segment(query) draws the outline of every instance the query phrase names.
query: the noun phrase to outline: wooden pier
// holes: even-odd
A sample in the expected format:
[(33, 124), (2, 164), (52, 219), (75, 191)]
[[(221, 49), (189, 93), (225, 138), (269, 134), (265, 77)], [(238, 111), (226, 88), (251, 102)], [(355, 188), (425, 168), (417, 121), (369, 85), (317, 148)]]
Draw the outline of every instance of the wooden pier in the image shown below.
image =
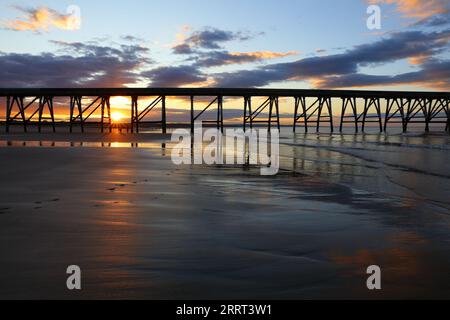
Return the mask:
[[(130, 132), (138, 132), (141, 125), (150, 123), (160, 126), (163, 133), (167, 133), (167, 124), (166, 105), (168, 97), (186, 97), (190, 108), (190, 122), (192, 131), (196, 120), (215, 124), (222, 132), (224, 127), (223, 102), (225, 97), (241, 98), (243, 112), (242, 121), (243, 129), (259, 124), (266, 124), (269, 130), (274, 126), (280, 130), (280, 110), (284, 109), (280, 102), (280, 98), (291, 98), (295, 109), (293, 116), (292, 128), (294, 132), (301, 127), (307, 132), (312, 125), (318, 133), (325, 124), (332, 133), (335, 129), (333, 119), (337, 115), (333, 111), (340, 110), (339, 130), (342, 131), (345, 123), (353, 124), (355, 132), (364, 131), (367, 123), (375, 122), (380, 132), (386, 131), (389, 124), (400, 123), (404, 132), (408, 131), (408, 125), (412, 123), (423, 123), (425, 131), (429, 131), (431, 124), (442, 124), (445, 131), (450, 132), (450, 92), (367, 91), (359, 90), (314, 90), (292, 89), (214, 88), (31, 88), (24, 89), (14, 88), (1, 88), (0, 97), (6, 97), (5, 131), (9, 133), (11, 125), (20, 125), (26, 133), (28, 125), (37, 125), (39, 133), (43, 124), (49, 124), (55, 133), (54, 99), (66, 98), (70, 119), (68, 124), (72, 133), (74, 126), (79, 126), (82, 133), (87, 123), (98, 123), (101, 132), (111, 132), (114, 126), (111, 119), (111, 98), (116, 96), (129, 97), (131, 102), (129, 126)], [(195, 109), (195, 101), (196, 97), (211, 98), (210, 103), (196, 114)], [(161, 110), (161, 119), (156, 121), (148, 121), (144, 118), (153, 110)], [(217, 116), (213, 119), (204, 119), (205, 110), (216, 108)], [(93, 122), (91, 116), (96, 112), (100, 112), (100, 121)], [(255, 98), (262, 99), (262, 103), (252, 108)], [(152, 103), (142, 106), (142, 101), (150, 98)], [(48, 111), (49, 117), (43, 117), (45, 110)], [(260, 118), (263, 114), (268, 114), (268, 118)], [(359, 113), (357, 105), (363, 106)]]

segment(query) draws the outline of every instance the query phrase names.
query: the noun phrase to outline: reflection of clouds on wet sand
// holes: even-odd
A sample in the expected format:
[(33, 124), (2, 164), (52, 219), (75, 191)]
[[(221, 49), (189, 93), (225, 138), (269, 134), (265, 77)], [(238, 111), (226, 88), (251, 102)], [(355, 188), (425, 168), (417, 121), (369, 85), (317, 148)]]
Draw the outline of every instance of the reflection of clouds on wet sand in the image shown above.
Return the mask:
[[(343, 267), (342, 275), (351, 281), (356, 277), (368, 277), (364, 266), (376, 265), (380, 266), (382, 274), (382, 292), (373, 294), (372, 297), (398, 298), (423, 298), (444, 297), (448, 296), (449, 288), (445, 269), (449, 262), (448, 251), (434, 246), (430, 241), (411, 231), (400, 231), (388, 237), (385, 248), (377, 248), (365, 249), (363, 243), (360, 249), (349, 252), (338, 250), (330, 251), (329, 256), (336, 264)], [(356, 286), (349, 287), (353, 295), (363, 295), (366, 290), (362, 283), (360, 287)]]
[[(57, 283), (65, 283), (64, 266), (76, 263), (83, 267), (84, 291), (77, 297), (120, 298), (331, 298), (384, 297), (388, 298), (449, 297), (450, 291), (446, 278), (450, 264), (448, 199), (445, 195), (446, 171), (434, 166), (449, 162), (447, 151), (413, 147), (403, 153), (402, 146), (371, 143), (371, 138), (332, 137), (312, 135), (304, 139), (298, 136), (295, 147), (290, 136), (281, 147), (281, 172), (275, 177), (260, 177), (258, 168), (246, 166), (174, 166), (169, 158), (173, 144), (135, 139), (138, 147), (126, 145), (126, 137), (121, 135), (121, 145), (80, 147), (36, 145), (24, 148), (19, 145), (0, 148), (0, 157), (9, 170), (0, 170), (0, 238), (9, 245), (0, 247), (0, 283), (13, 284), (0, 289), (0, 297), (71, 297)], [(370, 263), (382, 266), (383, 292), (369, 292), (365, 286), (367, 276), (364, 271)]]

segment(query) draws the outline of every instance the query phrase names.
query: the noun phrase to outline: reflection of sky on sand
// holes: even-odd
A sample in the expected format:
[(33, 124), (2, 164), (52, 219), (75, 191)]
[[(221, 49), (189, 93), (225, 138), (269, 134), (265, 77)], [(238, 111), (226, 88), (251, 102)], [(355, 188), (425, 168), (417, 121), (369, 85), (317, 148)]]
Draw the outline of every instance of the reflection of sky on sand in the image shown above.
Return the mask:
[[(2, 183), (0, 197), (2, 206), (11, 208), (0, 215), (2, 243), (14, 243), (12, 251), (2, 245), (0, 258), (3, 272), (0, 281), (6, 283), (17, 276), (13, 271), (17, 266), (23, 276), (35, 280), (30, 286), (35, 287), (51, 280), (64, 265), (76, 262), (82, 266), (85, 288), (80, 297), (194, 298), (307, 298), (384, 297), (388, 298), (449, 297), (448, 271), (450, 266), (448, 180), (449, 152), (443, 148), (449, 143), (446, 137), (435, 138), (431, 144), (445, 146), (440, 149), (427, 147), (421, 138), (392, 137), (386, 142), (384, 137), (336, 136), (299, 135), (295, 138), (286, 134), (282, 138), (280, 175), (273, 177), (260, 177), (258, 168), (241, 166), (173, 166), (168, 159), (173, 144), (154, 143), (98, 148), (69, 148), (55, 144), (55, 148), (0, 148), (1, 156), (15, 155), (15, 167), (11, 173), (2, 171), (2, 181), (14, 176), (7, 185)], [(383, 292), (370, 292), (365, 289), (365, 268), (371, 264), (380, 264), (383, 274)], [(67, 292), (44, 285), (40, 296), (69, 297)], [(36, 198), (50, 199), (59, 196), (61, 201), (42, 205), (41, 211), (33, 212)], [(19, 180), (23, 166), (30, 181), (26, 190)], [(39, 180), (46, 176), (45, 189)], [(16, 190), (23, 190), (20, 199)], [(20, 252), (30, 252), (26, 258)], [(1, 289), (0, 296), (8, 294)], [(27, 281), (19, 284), (26, 288)]]

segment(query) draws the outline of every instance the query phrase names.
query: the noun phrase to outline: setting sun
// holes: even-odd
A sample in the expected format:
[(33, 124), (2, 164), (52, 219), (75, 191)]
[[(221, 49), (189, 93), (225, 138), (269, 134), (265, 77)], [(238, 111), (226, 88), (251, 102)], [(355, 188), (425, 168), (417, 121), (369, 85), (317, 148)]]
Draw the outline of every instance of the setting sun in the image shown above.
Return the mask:
[(113, 112), (111, 115), (111, 120), (114, 122), (120, 122), (124, 117), (124, 115), (122, 113), (118, 112)]

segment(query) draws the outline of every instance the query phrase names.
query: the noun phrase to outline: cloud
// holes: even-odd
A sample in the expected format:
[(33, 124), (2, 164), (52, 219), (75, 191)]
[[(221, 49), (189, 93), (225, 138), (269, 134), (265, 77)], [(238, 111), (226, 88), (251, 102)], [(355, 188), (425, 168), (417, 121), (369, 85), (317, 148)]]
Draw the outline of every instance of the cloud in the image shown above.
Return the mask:
[[(222, 50), (222, 43), (234, 40), (244, 41), (250, 39), (255, 36), (248, 33), (227, 31), (209, 27), (202, 30), (193, 32), (189, 37), (180, 37), (182, 42), (172, 47), (173, 53), (179, 55), (193, 55), (187, 60), (195, 61), (194, 65), (197, 67), (210, 67), (227, 65), (232, 64), (241, 64), (261, 61), (271, 59), (286, 57), (298, 54), (298, 51), (281, 52), (265, 51), (243, 52), (230, 52), (227, 50)], [(258, 35), (265, 34), (260, 32)]]
[(371, 75), (355, 73), (355, 74), (327, 77), (316, 81), (316, 86), (320, 88), (337, 88), (360, 87), (364, 87), (384, 85), (420, 84), (432, 88), (437, 89), (448, 90), (450, 83), (450, 60), (429, 60), (423, 64), (420, 70), (412, 72), (395, 75)]
[(214, 28), (211, 28), (200, 31), (194, 32), (190, 37), (186, 39), (186, 42), (193, 44), (195, 47), (209, 49), (220, 49), (220, 43), (226, 42), (237, 39), (244, 40), (249, 38), (243, 37), (240, 33), (236, 33), (229, 31), (222, 30)]
[(5, 29), (17, 31), (32, 31), (38, 33), (43, 31), (47, 32), (51, 26), (63, 30), (76, 30), (80, 28), (81, 22), (81, 16), (75, 12), (63, 14), (47, 7), (27, 8), (16, 6), (15, 8), (25, 14), (23, 17), (3, 22), (2, 24)]
[(194, 66), (187, 65), (185, 66), (166, 66), (160, 67), (147, 71), (141, 73), (141, 76), (151, 81), (151, 85), (154, 87), (177, 87), (190, 84), (194, 85), (205, 82), (208, 80), (207, 76), (201, 72)]
[(271, 59), (281, 58), (298, 54), (298, 51), (291, 51), (283, 53), (281, 52), (264, 51), (246, 52), (238, 52), (218, 51), (214, 51), (203, 54), (200, 54), (196, 59), (196, 65), (200, 67), (209, 67), (226, 65), (233, 64), (241, 64), (261, 61)]
[[(450, 40), (450, 30), (427, 33), (419, 31), (413, 31), (394, 33), (389, 37), (373, 43), (360, 45), (339, 54), (306, 58), (292, 62), (272, 64), (267, 65), (251, 70), (246, 70), (235, 72), (219, 73), (214, 76), (217, 86), (224, 87), (256, 87), (265, 86), (275, 82), (292, 80), (305, 81), (311, 81), (313, 85), (332, 88), (338, 85), (359, 86), (357, 80), (364, 80), (358, 72), (360, 67), (380, 65), (404, 59), (416, 59), (416, 63), (420, 59), (421, 64), (430, 59), (431, 57), (448, 49), (448, 44)], [(433, 73), (435, 77), (443, 78), (444, 82), (449, 80), (441, 73)], [(374, 82), (378, 79), (374, 76), (366, 76)], [(343, 81), (338, 82), (339, 78)]]
[(73, 42), (57, 41), (51, 40), (50, 42), (60, 47), (63, 52), (69, 53), (77, 55), (81, 55), (101, 57), (108, 57), (108, 56), (120, 58), (123, 61), (137, 62), (144, 63), (148, 63), (153, 62), (144, 56), (145, 54), (149, 53), (149, 49), (145, 47), (136, 44), (128, 45), (121, 44), (116, 47), (104, 46), (99, 45), (97, 42), (88, 42), (84, 43), (80, 42)]
[(450, 24), (450, 12), (446, 12), (446, 13), (439, 14), (424, 18), (414, 24), (417, 26), (434, 27), (436, 27), (444, 26)]
[(241, 32), (235, 32), (209, 27), (207, 27), (202, 30), (193, 32), (190, 36), (183, 40), (183, 42), (173, 47), (173, 53), (178, 54), (188, 54), (195, 53), (197, 49), (204, 49), (213, 50), (222, 49), (221, 44), (227, 42), (231, 41), (236, 40), (242, 41), (247, 40), (253, 37), (252, 35)]
[(192, 54), (196, 52), (191, 48), (192, 47), (188, 44), (185, 43), (177, 45), (172, 48), (173, 52), (173, 53), (178, 54)]
[(145, 39), (131, 35), (122, 35), (120, 38), (123, 40), (128, 42), (141, 43), (145, 41)]
[(57, 55), (53, 53), (30, 54), (8, 53), (0, 52), (0, 87), (122, 87), (128, 84), (132, 84), (139, 80), (137, 73), (142, 66), (152, 61), (144, 57), (148, 49), (137, 46), (128, 46), (124, 45), (114, 48), (92, 44), (57, 42), (52, 42), (61, 48), (62, 54)]
[(191, 85), (200, 86), (207, 85), (209, 78), (207, 73), (200, 70), (204, 67), (209, 67), (227, 64), (235, 64), (258, 61), (265, 59), (272, 59), (296, 54), (296, 52), (279, 53), (275, 52), (265, 51), (245, 53), (229, 53), (226, 51), (216, 51), (205, 54), (204, 58), (199, 58), (194, 64), (177, 66), (165, 66), (142, 72), (141, 76), (151, 82), (151, 86), (158, 87), (175, 87)]
[(434, 16), (434, 15), (446, 13), (449, 11), (449, 4), (448, 0), (369, 0), (369, 3), (374, 4), (388, 4), (397, 6), (397, 11), (401, 13), (406, 17), (413, 18), (418, 18), (422, 19)]
[[(28, 54), (6, 53), (0, 52), (0, 87), (121, 87), (131, 84), (144, 83), (157, 87), (206, 86), (229, 87), (261, 87), (279, 82), (292, 81), (308, 81), (312, 87), (323, 88), (337, 88), (420, 83), (428, 87), (448, 89), (450, 65), (448, 61), (442, 58), (449, 48), (450, 36), (450, 29), (436, 32), (410, 31), (393, 33), (373, 43), (358, 45), (339, 53), (309, 57), (289, 62), (268, 63), (255, 68), (229, 72), (212, 73), (205, 71), (208, 67), (231, 64), (239, 64), (291, 56), (294, 52), (280, 52), (262, 51), (233, 53), (225, 50), (215, 50), (198, 53), (189, 59), (189, 65), (157, 66), (148, 71), (148, 65), (155, 63), (149, 58), (149, 49), (136, 44), (105, 46), (98, 42), (74, 42), (52, 41), (60, 50), (56, 53)], [(364, 68), (378, 66), (401, 60), (410, 61), (414, 71), (396, 75), (371, 75), (360, 72)]]

